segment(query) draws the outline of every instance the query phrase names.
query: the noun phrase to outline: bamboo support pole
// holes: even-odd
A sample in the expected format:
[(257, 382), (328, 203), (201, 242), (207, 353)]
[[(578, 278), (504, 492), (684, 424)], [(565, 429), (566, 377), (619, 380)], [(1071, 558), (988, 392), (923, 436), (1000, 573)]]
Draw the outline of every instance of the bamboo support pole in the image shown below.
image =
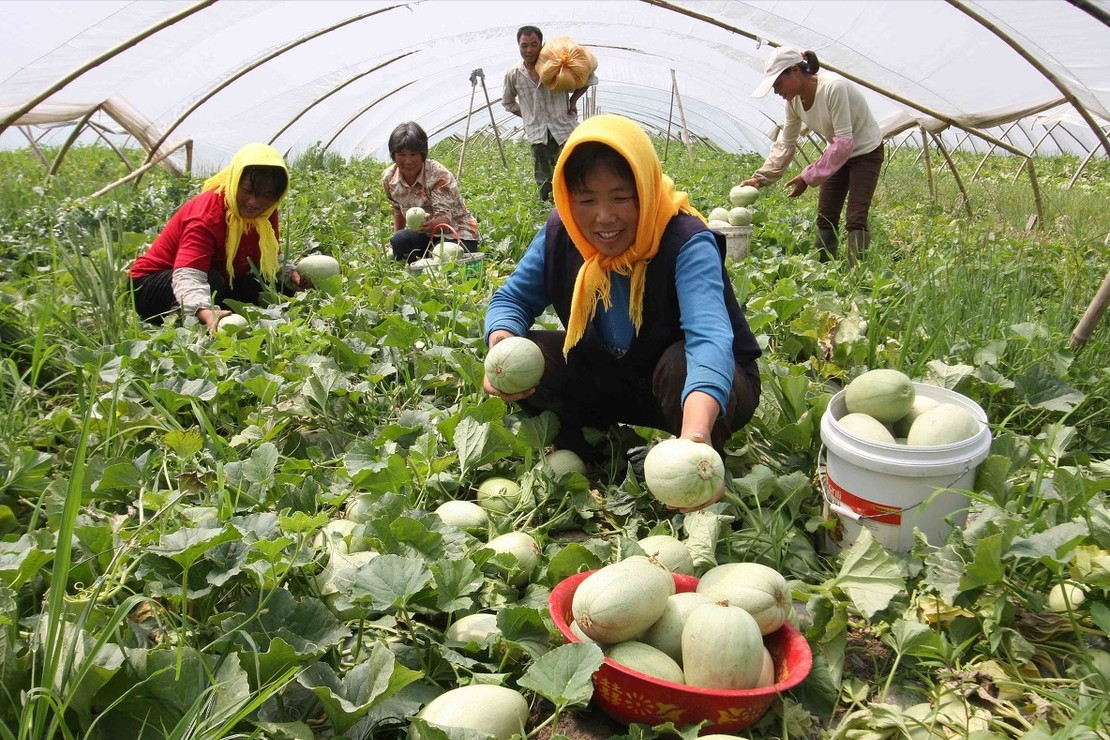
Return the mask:
[(0, 123), (0, 134), (39, 104), (85, 73), (111, 59), (120, 53), (138, 44), (150, 36), (174, 24), (215, 3), (217, 0), (203, 0), (148, 28), (124, 42), (108, 50), (61, 78), (33, 97), (6, 117)]
[(380, 96), (348, 118), (336, 131), (329, 139), (321, 150), (326, 152), (343, 131), (362, 115), (373, 108), (378, 104), (411, 85), (415, 84), (416, 80), (412, 80)]
[(31, 134), (28, 127), (20, 126), (19, 129), (27, 139), (32, 150), (32, 151), (42, 164), (44, 168), (49, 168), (50, 164), (49, 162), (39, 147), (37, 141)]
[(493, 129), (501, 160), (506, 169), (509, 168), (495, 118), (493, 114), (492, 104), (490, 100), (485, 82), (484, 73), (481, 77), (481, 83), (485, 100), (486, 100), (486, 107), (490, 117), (491, 125)]
[(929, 152), (928, 139), (928, 135), (924, 126), (920, 127), (922, 143), (922, 152), (925, 162), (925, 166), (928, 186), (931, 198), (935, 204), (937, 201), (937, 194)]
[(946, 0), (949, 4), (971, 18), (990, 31), (1023, 58), (1053, 85), (1086, 122), (1101, 144), (1110, 158), (1110, 141), (1101, 129), (1085, 106), (1076, 98), (1071, 89), (1013, 38), (975, 11), (967, 7), (959, 0)]
[[(669, 110), (668, 112), (667, 127), (665, 142), (663, 162), (666, 163), (669, 155), (669, 146), (671, 138), (671, 130), (673, 121), (675, 90), (673, 82), (672, 83)], [(674, 70), (672, 69), (672, 75), (674, 74)]]
[(1067, 188), (1071, 189), (1074, 185), (1087, 165), (1098, 151), (1099, 147), (1095, 145), (1087, 154), (1068, 183)]
[(77, 121), (72, 132), (67, 138), (49, 166), (46, 178), (44, 184), (44, 188), (49, 188), (49, 185), (56, 173), (69, 150), (76, 141), (93, 115), (99, 108), (99, 106), (93, 106)]
[(313, 108), (350, 85), (362, 78), (386, 67), (406, 57), (418, 52), (409, 51), (389, 59), (345, 80), (311, 102), (297, 113), (271, 136), (267, 142), (272, 146), (280, 136)]
[(682, 137), (687, 149), (688, 158), (690, 162), (694, 162), (694, 156), (686, 121), (680, 92), (677, 81), (675, 69), (671, 69), (672, 86), (677, 104), (682, 128)]
[(1072, 349), (1077, 349), (1087, 342), (1110, 302), (1110, 272), (1108, 272), (1101, 285), (1082, 317), (1076, 326), (1070, 338), (1069, 345)]
[(134, 167), (123, 152), (106, 136), (104, 127), (100, 126), (94, 121), (90, 121), (88, 126), (97, 132), (98, 137), (114, 152), (128, 170), (129, 172), (134, 170)]
[[(982, 158), (973, 173), (971, 178), (973, 181), (977, 179), (980, 171), (996, 148), (997, 148), (997, 144), (992, 144)], [(1006, 137), (1011, 129), (1016, 125), (1016, 122), (1012, 122), (1000, 135), (1000, 137)]]
[[(1018, 156), (1029, 158), (1028, 154), (978, 128), (968, 126), (939, 111), (879, 86), (848, 71), (823, 62), (821, 66), (853, 82), (876, 92), (892, 100), (944, 122), (951, 126), (969, 132), (985, 141), (997, 143), (1000, 147)], [(699, 20), (760, 43), (767, 43), (772, 47), (780, 45), (773, 42), (768, 42), (764, 37), (720, 21), (713, 17), (675, 5), (665, 0), (640, 0), (647, 4), (663, 8), (676, 13)], [(1043, 223), (1043, 206), (1039, 186), (1033, 179), (1035, 176), (1031, 168), (1030, 176), (1039, 219)]]
[(472, 116), (474, 99), (477, 87), (477, 78), (482, 71), (476, 68), (470, 75), (471, 91), (470, 97), (464, 130), (456, 176), (457, 181), (461, 182), (464, 166), (466, 147), (469, 135), (470, 125)]
[(94, 199), (130, 181), (138, 178), (148, 170), (152, 168), (181, 148), (186, 148), (190, 162), (188, 170), (191, 170), (191, 148), (193, 143), (191, 139), (186, 139), (174, 145), (154, 159), (144, 164), (127, 175), (104, 187), (81, 200), (88, 201)]
[(946, 161), (953, 175), (957, 185), (960, 191), (965, 209), (969, 218), (973, 215), (970, 203), (970, 198), (953, 160), (944, 146), (939, 136), (932, 134), (932, 139)]
[(233, 72), (216, 85), (212, 87), (197, 98), (166, 128), (151, 147), (147, 159), (147, 163), (153, 158), (160, 147), (179, 126), (203, 104), (242, 77), (258, 67), (291, 50), (309, 41), (370, 17), (408, 5), (394, 5), (349, 17), (336, 23), (304, 35), (279, 47)]

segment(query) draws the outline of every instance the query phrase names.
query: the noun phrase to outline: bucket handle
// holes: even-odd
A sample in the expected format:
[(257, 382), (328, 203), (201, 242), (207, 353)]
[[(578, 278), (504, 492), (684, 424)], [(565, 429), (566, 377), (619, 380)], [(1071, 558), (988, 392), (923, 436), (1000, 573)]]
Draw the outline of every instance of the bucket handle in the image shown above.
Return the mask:
[[(843, 515), (854, 521), (874, 519), (883, 516), (888, 516), (895, 512), (889, 512), (869, 515), (861, 514), (844, 506), (841, 502), (834, 499), (831, 495), (828, 484), (827, 469), (827, 448), (823, 442), (818, 450), (817, 465), (817, 476), (823, 498), (826, 504), (830, 507), (830, 511), (839, 515)], [(956, 475), (948, 485), (936, 490), (952, 490), (951, 486), (972, 469), (969, 462), (962, 471)], [(910, 511), (923, 504), (925, 499), (910, 506), (897, 510), (899, 514)]]

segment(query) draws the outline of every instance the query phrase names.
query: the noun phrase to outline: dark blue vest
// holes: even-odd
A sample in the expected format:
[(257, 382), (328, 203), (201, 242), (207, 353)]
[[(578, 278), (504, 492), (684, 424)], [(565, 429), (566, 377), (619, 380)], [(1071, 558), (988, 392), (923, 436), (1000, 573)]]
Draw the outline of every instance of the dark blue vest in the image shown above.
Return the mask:
[[(648, 263), (643, 301), (643, 323), (622, 361), (646, 373), (650, 373), (661, 355), (669, 346), (685, 338), (680, 323), (680, 313), (675, 277), (675, 267), (680, 248), (697, 232), (708, 229), (701, 220), (691, 215), (680, 213), (671, 219), (663, 234), (658, 254)], [(571, 298), (576, 277), (583, 263), (581, 255), (573, 245), (557, 211), (553, 208), (547, 220), (545, 244), (545, 285), (556, 312), (565, 327), (569, 320)], [(747, 324), (724, 265), (725, 241), (723, 235), (713, 232), (719, 253), (724, 287), (724, 301), (733, 330), (733, 354), (738, 363), (754, 362), (761, 352)], [(580, 348), (596, 348), (600, 346), (591, 322), (580, 342), (571, 351), (571, 357)]]

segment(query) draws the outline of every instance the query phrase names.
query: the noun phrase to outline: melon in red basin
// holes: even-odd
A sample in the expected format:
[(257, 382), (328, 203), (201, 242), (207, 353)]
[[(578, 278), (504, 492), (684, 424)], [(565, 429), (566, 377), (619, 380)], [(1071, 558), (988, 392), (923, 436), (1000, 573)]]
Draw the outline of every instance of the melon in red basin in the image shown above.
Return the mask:
[[(778, 630), (764, 637), (764, 644), (772, 655), (776, 681), (773, 685), (757, 689), (729, 690), (707, 689), (669, 682), (633, 670), (607, 658), (594, 675), (594, 699), (605, 712), (619, 722), (657, 725), (669, 721), (679, 727), (708, 721), (699, 734), (730, 733), (747, 728), (759, 720), (780, 694), (800, 684), (812, 668), (812, 652), (805, 638), (793, 625), (786, 623)], [(555, 586), (549, 598), (549, 612), (567, 643), (580, 641), (570, 628), (572, 599), (576, 588), (593, 570), (568, 577)], [(696, 591), (698, 578), (673, 573), (677, 593)]]

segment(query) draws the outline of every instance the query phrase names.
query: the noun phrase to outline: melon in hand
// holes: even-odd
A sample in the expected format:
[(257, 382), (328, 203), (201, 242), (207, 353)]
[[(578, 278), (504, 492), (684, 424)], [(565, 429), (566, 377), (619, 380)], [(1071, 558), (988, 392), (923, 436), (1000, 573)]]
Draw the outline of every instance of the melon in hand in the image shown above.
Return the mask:
[(718, 452), (711, 445), (682, 438), (672, 438), (658, 443), (648, 453), (644, 461), (644, 477), (647, 488), (656, 499), (668, 506), (685, 509), (702, 506), (714, 498), (724, 483), (724, 464)]
[(524, 337), (513, 336), (501, 340), (490, 349), (484, 362), (485, 373), (491, 385), (501, 393), (510, 395), (520, 393), (535, 387), (543, 376), (545, 361), (541, 350), (534, 342)]

